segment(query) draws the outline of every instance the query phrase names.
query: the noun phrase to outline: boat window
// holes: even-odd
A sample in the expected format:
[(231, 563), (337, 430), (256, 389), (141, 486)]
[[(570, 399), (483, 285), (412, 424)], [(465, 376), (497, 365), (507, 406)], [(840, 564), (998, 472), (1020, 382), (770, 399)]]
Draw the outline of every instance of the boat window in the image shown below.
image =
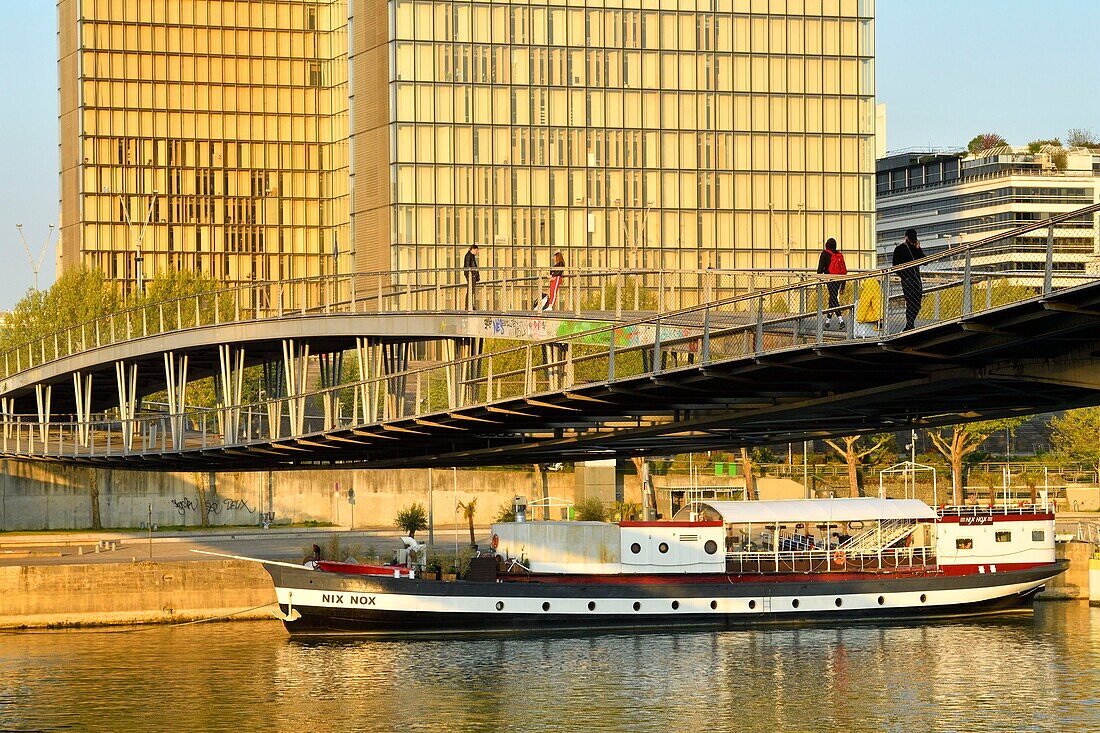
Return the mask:
[(635, 611), (639, 611), (641, 607), (641, 603), (637, 601), (633, 603), (633, 610)]
[(1011, 531), (1000, 531), (995, 533), (995, 538), (996, 542), (1000, 543), (1004, 543), (1011, 542)]
[(750, 600), (748, 604), (749, 609), (755, 609), (756, 605), (756, 601), (754, 600)]
[(885, 601), (885, 600), (884, 596), (879, 595), (881, 596), (878, 596), (877, 601), (878, 605), (884, 605)]
[(658, 547), (659, 552), (663, 554), (668, 552), (669, 547), (667, 543), (661, 542)]
[(956, 538), (956, 550), (968, 550), (973, 549), (973, 542), (972, 538)]
[(549, 611), (550, 609), (550, 603), (545, 601), (542, 605), (543, 612), (544, 611)]
[(792, 602), (792, 607), (794, 608), (798, 608), (799, 606), (799, 600), (795, 598)]
[(836, 598), (835, 600), (835, 604), (837, 607), (841, 607), (843, 602), (841, 598)]
[(639, 543), (636, 542), (631, 544), (630, 549), (633, 554), (639, 554), (641, 550), (641, 547)]
[(674, 600), (671, 605), (673, 610), (678, 610), (680, 605), (679, 602)]
[(927, 601), (927, 597), (926, 594), (921, 594), (919, 599), (921, 603), (925, 603)]
[(1045, 530), (1032, 530), (1032, 540), (1035, 542), (1041, 542), (1045, 541)]
[(708, 554), (712, 555), (716, 553), (718, 548), (717, 543), (713, 540), (708, 540), (704, 545), (704, 551)]
[(588, 610), (593, 611), (596, 609), (596, 605), (594, 601), (589, 601), (588, 606)]
[(718, 605), (716, 600), (712, 600), (710, 603), (710, 607), (712, 610), (716, 610)]
[(501, 601), (497, 601), (495, 605), (496, 609), (499, 611), (503, 610), (505, 604)]

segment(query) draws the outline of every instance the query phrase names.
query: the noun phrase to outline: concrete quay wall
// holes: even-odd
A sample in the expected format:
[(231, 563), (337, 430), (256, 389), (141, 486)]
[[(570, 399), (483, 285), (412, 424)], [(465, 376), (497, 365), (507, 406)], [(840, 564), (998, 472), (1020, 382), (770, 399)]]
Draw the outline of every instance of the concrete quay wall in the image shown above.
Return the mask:
[(1091, 543), (1075, 541), (1056, 544), (1056, 558), (1070, 560), (1070, 566), (1065, 572), (1048, 582), (1043, 592), (1036, 596), (1038, 600), (1088, 600), (1090, 596), (1090, 559), (1093, 555), (1094, 547)]
[[(143, 528), (149, 521), (159, 526), (201, 526), (204, 504), (208, 526), (259, 525), (263, 514), (273, 512), (276, 524), (316, 521), (346, 527), (392, 526), (397, 511), (417, 501), (428, 505), (429, 484), (428, 470), (373, 471), (369, 470), (322, 470), (275, 472), (199, 473), (162, 473), (80, 468), (9, 460), (0, 462), (0, 531), (89, 529), (92, 525), (92, 492), (97, 491), (102, 528)], [(486, 525), (494, 519), (502, 504), (510, 504), (514, 495), (525, 495), (529, 501), (542, 496), (543, 484), (533, 471), (435, 470), (432, 475), (436, 527), (466, 523), (461, 512), (455, 513), (455, 503), (476, 500), (475, 524)], [(572, 500), (577, 491), (573, 472), (544, 473), (548, 494)], [(349, 503), (349, 489), (355, 489), (355, 505)]]
[(259, 564), (240, 561), (207, 561), (163, 563), (147, 562), (108, 564), (19, 566), (0, 567), (0, 628), (19, 628), (174, 623), (225, 616), (235, 619), (273, 618), (270, 612), (275, 595), (271, 579)]

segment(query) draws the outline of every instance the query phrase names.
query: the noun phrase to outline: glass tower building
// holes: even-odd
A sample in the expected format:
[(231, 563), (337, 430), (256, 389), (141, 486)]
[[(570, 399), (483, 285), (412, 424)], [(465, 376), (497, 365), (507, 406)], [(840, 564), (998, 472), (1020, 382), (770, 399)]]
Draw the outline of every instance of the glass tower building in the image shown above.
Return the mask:
[(195, 270), (229, 283), (266, 279), (279, 280), (348, 271), (351, 265), (348, 202), (349, 163), (348, 130), (347, 0), (58, 0), (61, 149), (61, 236), (58, 262), (62, 270), (82, 264), (99, 269), (127, 290), (165, 270)]
[(467, 245), (480, 244), (482, 266), (546, 268), (553, 251), (563, 250), (570, 266), (597, 268), (812, 268), (825, 238), (836, 236), (852, 268), (874, 264), (874, 0), (567, 0), (504, 2), (409, 0), (350, 0), (353, 178), (352, 224), (360, 266), (367, 269), (458, 268)]

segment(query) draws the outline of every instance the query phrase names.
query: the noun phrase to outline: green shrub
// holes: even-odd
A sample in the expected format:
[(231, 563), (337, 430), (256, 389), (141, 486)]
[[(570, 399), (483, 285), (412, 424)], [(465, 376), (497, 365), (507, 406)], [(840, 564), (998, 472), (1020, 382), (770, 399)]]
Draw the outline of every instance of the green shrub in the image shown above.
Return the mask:
[(505, 503), (501, 504), (493, 521), (497, 523), (502, 523), (515, 522), (516, 517), (514, 507), (511, 503)]
[(576, 511), (575, 516), (578, 521), (607, 521), (607, 510), (603, 503), (598, 499), (594, 497), (590, 497), (576, 504)]
[(423, 503), (415, 503), (401, 510), (397, 515), (395, 521), (395, 525), (403, 531), (410, 537), (415, 537), (415, 532), (427, 528), (427, 513)]

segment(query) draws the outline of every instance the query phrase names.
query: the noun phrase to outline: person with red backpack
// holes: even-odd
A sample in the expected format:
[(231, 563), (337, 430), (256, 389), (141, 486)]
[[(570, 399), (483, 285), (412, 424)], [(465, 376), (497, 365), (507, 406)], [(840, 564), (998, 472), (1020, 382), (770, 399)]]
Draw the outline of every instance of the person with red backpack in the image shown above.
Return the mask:
[[(820, 255), (817, 270), (817, 274), (846, 275), (847, 269), (843, 255), (838, 249), (835, 238), (829, 238), (825, 244), (825, 248)], [(845, 326), (843, 315), (839, 311), (839, 294), (844, 286), (844, 282), (827, 282), (828, 298), (828, 304), (826, 312), (825, 328), (830, 328), (833, 311), (837, 312), (838, 322), (838, 328), (843, 330)]]

